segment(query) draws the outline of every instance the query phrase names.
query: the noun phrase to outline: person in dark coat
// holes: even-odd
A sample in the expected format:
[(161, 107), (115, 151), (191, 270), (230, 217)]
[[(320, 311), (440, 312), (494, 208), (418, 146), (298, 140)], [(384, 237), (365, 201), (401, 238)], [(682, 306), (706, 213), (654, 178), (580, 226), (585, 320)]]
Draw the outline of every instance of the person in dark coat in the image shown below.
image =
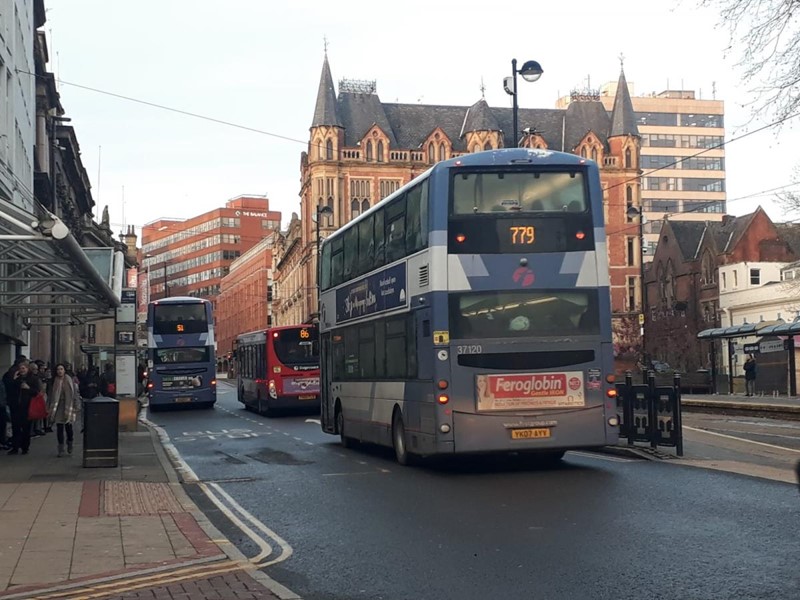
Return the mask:
[(103, 374), (100, 379), (100, 394), (105, 397), (116, 398), (116, 378), (113, 364), (107, 363)]
[(755, 392), (755, 386), (757, 371), (757, 364), (753, 355), (749, 355), (743, 366), (745, 374), (746, 392), (746, 396), (754, 396)]
[(39, 377), (32, 374), (27, 361), (20, 364), (17, 370), (12, 377), (11, 393), (7, 398), (11, 416), (13, 434), (12, 447), (8, 454), (15, 455), (21, 450), (23, 455), (29, 452), (31, 427), (28, 418), (29, 408), (31, 399), (41, 391), (41, 383)]

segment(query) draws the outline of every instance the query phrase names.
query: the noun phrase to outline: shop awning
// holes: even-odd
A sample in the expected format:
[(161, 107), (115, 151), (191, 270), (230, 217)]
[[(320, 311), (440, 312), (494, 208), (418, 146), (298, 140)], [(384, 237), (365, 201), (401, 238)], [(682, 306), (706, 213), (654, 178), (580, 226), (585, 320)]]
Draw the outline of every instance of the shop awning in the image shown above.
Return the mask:
[(76, 323), (112, 315), (111, 310), (119, 305), (119, 300), (107, 281), (103, 278), (67, 227), (61, 220), (43, 210), (38, 215), (30, 213), (4, 199), (0, 199), (0, 310), (14, 312), (27, 324), (40, 325)]

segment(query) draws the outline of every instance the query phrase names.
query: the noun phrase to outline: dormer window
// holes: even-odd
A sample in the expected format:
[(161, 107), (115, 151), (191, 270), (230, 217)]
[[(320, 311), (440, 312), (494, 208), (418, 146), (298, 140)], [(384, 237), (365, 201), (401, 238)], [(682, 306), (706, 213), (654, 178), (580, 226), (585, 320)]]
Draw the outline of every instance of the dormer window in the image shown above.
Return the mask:
[(378, 141), (377, 148), (377, 161), (380, 162), (384, 162), (384, 146), (382, 141)]
[(366, 160), (368, 161), (372, 161), (373, 159), (373, 146), (372, 141), (368, 141), (367, 143), (366, 152)]

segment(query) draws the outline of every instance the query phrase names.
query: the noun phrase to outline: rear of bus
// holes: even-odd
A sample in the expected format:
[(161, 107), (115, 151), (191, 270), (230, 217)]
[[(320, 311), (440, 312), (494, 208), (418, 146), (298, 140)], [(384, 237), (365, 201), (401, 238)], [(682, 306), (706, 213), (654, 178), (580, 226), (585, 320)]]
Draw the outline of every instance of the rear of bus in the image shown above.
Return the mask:
[(267, 390), (270, 408), (319, 408), (319, 390), (320, 378), (318, 329), (313, 326), (287, 326), (273, 328), (267, 331)]
[(455, 162), (446, 172), (448, 191), (447, 237), (447, 305), (449, 360), (436, 360), (440, 410), (437, 450), (454, 452), (537, 451), (560, 457), (565, 449), (601, 446), (618, 440), (612, 383), (606, 379), (613, 372), (608, 271), (599, 174), (595, 163), (573, 155), (542, 151), (511, 150), (494, 153), (490, 166), (477, 154)]

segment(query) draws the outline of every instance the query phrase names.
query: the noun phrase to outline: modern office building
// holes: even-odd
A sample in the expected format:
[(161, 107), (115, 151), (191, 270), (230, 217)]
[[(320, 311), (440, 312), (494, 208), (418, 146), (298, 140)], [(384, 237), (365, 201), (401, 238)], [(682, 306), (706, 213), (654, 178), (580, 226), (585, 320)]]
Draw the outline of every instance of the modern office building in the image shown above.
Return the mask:
[(243, 195), (227, 201), (225, 206), (185, 220), (162, 218), (145, 225), (142, 230), (142, 255), (140, 263), (143, 274), (149, 281), (149, 296), (151, 300), (169, 296), (186, 295), (206, 298), (215, 303), (220, 290), (221, 281), (229, 272), (231, 263), (280, 227), (281, 212), (270, 210), (267, 196)]
[[(724, 102), (716, 99), (703, 99), (693, 90), (670, 90), (638, 96), (634, 94), (633, 84), (628, 83), (641, 141), (641, 202), (647, 221), (645, 229), (647, 259), (652, 258), (665, 215), (671, 220), (692, 221), (721, 221), (726, 211)], [(601, 86), (598, 97), (608, 111), (612, 110), (617, 90), (617, 81)], [(572, 98), (561, 98), (559, 106), (567, 106)]]

